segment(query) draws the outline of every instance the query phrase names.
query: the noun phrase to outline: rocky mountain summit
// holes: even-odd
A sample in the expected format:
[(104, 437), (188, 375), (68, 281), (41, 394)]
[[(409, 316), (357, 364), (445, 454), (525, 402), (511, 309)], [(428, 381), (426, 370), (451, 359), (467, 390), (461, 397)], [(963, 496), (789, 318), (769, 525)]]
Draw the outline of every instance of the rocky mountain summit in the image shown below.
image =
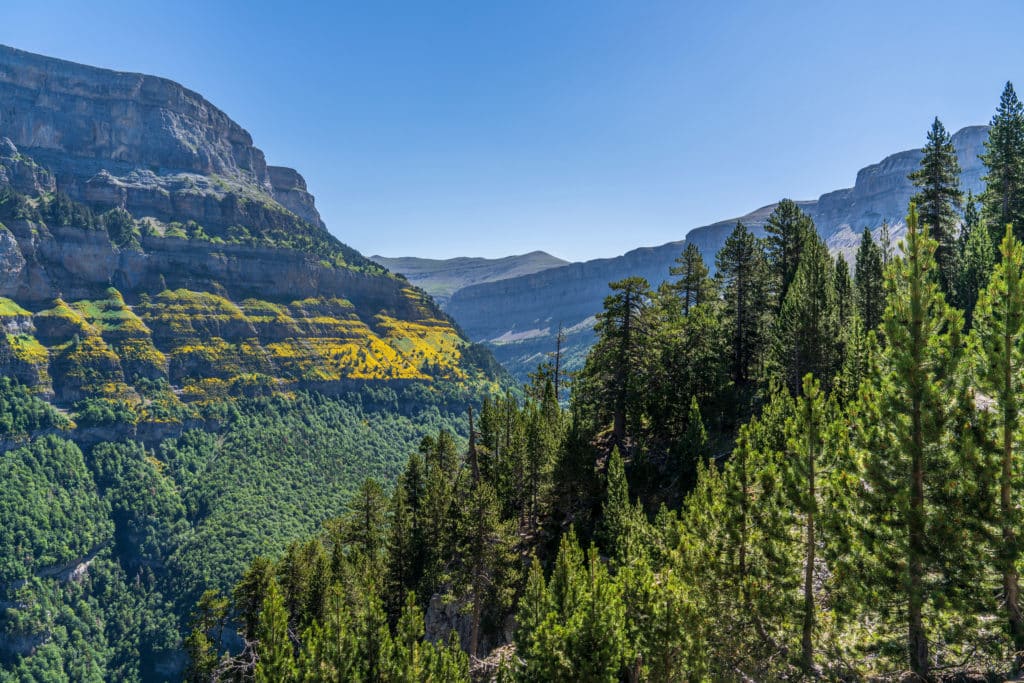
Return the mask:
[(149, 408), (156, 404), (183, 420), (189, 401), (309, 387), (329, 393), (359, 382), (426, 382), (485, 378), (488, 354), (472, 348), (428, 295), (335, 239), (325, 228), (302, 176), (292, 169), (269, 165), (246, 131), (200, 95), (166, 79), (88, 67), (0, 46), (0, 355), (0, 369), (68, 408), (86, 399), (126, 402), (142, 411), (138, 419), (157, 418)]
[[(775, 207), (774, 203), (744, 215), (690, 230), (681, 241), (633, 250), (621, 256), (559, 266), (523, 276), (470, 285), (455, 291), (444, 306), (473, 340), (488, 342), (500, 362), (522, 380), (555, 345), (554, 338), (560, 325), (568, 331), (567, 351), (570, 365), (581, 363), (593, 339), (591, 327), (608, 291), (608, 283), (634, 275), (645, 277), (654, 287), (669, 277), (669, 269), (688, 241), (697, 244), (710, 268), (714, 268), (714, 258), (738, 220), (761, 236), (765, 222)], [(797, 202), (814, 220), (818, 230), (833, 252), (844, 252), (850, 262), (865, 227), (878, 231), (884, 222), (890, 225), (893, 239), (901, 237), (907, 204), (916, 190), (906, 176), (918, 167), (923, 153), (918, 149), (899, 152), (858, 171), (854, 187), (831, 191), (814, 200)], [(965, 191), (981, 192), (984, 167), (978, 158), (988, 133), (987, 125), (962, 128), (952, 137), (962, 171), (961, 184)], [(417, 282), (417, 274), (409, 273), (411, 281)]]

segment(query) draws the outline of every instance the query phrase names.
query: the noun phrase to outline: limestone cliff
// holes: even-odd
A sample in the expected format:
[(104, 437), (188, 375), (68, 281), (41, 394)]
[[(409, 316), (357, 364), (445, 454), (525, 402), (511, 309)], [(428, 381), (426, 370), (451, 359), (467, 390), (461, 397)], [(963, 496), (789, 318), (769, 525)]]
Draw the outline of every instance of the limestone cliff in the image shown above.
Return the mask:
[[(301, 175), (290, 169), (268, 166), (261, 150), (255, 147), (249, 133), (200, 95), (172, 81), (148, 75), (110, 71), (28, 53), (0, 45), (0, 135), (9, 139), (22, 153), (51, 172), (62, 192), (77, 200), (100, 207), (121, 206), (138, 216), (152, 215), (163, 219), (207, 223), (231, 222), (232, 212), (217, 209), (228, 194), (275, 201), (307, 222), (323, 227)], [(195, 195), (203, 195), (204, 201), (196, 201)]]
[(167, 79), (88, 67), (0, 46), (0, 326), (0, 370), (66, 406), (90, 397), (129, 404), (141, 422), (188, 422), (190, 401), (295, 388), (336, 391), (363, 381), (393, 382), (476, 381), (493, 377), (486, 352), (475, 351), (428, 295), (335, 239), (325, 228), (302, 176), (294, 169), (269, 165), (246, 131), (201, 96)]

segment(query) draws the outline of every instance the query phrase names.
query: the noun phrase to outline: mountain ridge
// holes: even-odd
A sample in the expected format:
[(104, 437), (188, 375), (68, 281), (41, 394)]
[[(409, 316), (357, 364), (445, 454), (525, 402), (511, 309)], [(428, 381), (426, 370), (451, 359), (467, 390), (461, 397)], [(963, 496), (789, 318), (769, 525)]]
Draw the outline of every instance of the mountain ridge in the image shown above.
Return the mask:
[(567, 265), (569, 262), (542, 251), (536, 250), (529, 253), (498, 258), (468, 257), (458, 257), (446, 259), (428, 259), (416, 257), (389, 257), (374, 255), (370, 259), (394, 272), (404, 275), (443, 305), (454, 292), (467, 286), (525, 275), (561, 265)]

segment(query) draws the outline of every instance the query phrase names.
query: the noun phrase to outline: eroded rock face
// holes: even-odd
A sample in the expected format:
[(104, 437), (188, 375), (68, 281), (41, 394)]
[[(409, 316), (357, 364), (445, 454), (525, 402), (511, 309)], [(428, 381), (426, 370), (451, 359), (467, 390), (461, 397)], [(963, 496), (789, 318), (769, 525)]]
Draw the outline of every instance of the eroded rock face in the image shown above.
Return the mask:
[(4, 163), (4, 146), (0, 143), (0, 174), (6, 173), (6, 183), (29, 195), (28, 184), (48, 182), (73, 198), (99, 207), (123, 206), (137, 216), (152, 215), (163, 219), (209, 223), (232, 219), (215, 208), (230, 193), (277, 203), (314, 225), (324, 226), (302, 179), (296, 172), (268, 167), (262, 151), (255, 147), (248, 132), (200, 95), (172, 81), (157, 77), (95, 68), (0, 46), (0, 132), (24, 155), (49, 172), (50, 180), (31, 179), (31, 169)]
[(286, 208), (304, 220), (322, 227), (323, 224), (315, 207), (315, 199), (307, 190), (305, 179), (296, 171), (290, 168), (277, 166), (269, 166), (268, 171), (273, 197)]

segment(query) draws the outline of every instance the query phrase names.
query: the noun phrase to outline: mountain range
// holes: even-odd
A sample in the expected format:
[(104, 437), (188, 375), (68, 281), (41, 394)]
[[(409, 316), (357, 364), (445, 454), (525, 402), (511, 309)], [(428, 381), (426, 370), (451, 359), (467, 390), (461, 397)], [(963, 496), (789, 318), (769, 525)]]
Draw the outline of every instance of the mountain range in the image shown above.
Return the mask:
[[(712, 271), (716, 253), (739, 220), (760, 236), (775, 203), (739, 216), (687, 231), (683, 239), (658, 246), (638, 248), (620, 256), (548, 267), (514, 276), (515, 267), (489, 273), (489, 280), (474, 282), (452, 290), (447, 269), (460, 259), (432, 262), (432, 269), (404, 269), (406, 260), (377, 258), (432, 293), (439, 282), (447, 283), (443, 292), (445, 309), (474, 341), (486, 343), (501, 363), (521, 381), (556, 347), (554, 337), (561, 325), (566, 332), (565, 350), (568, 369), (579, 367), (593, 341), (592, 326), (611, 282), (635, 275), (645, 277), (654, 287), (669, 277), (669, 270), (687, 243), (696, 243)], [(879, 230), (884, 222), (889, 224), (894, 241), (901, 236), (907, 205), (916, 190), (906, 175), (918, 168), (922, 154), (919, 148), (898, 152), (857, 171), (854, 186), (825, 193), (815, 200), (797, 201), (803, 210), (811, 216), (831, 251), (843, 253), (850, 264), (864, 228)], [(961, 168), (961, 187), (978, 194), (983, 188), (984, 167), (978, 158), (987, 137), (987, 126), (969, 126), (951, 136)], [(509, 264), (522, 256), (500, 260)]]

